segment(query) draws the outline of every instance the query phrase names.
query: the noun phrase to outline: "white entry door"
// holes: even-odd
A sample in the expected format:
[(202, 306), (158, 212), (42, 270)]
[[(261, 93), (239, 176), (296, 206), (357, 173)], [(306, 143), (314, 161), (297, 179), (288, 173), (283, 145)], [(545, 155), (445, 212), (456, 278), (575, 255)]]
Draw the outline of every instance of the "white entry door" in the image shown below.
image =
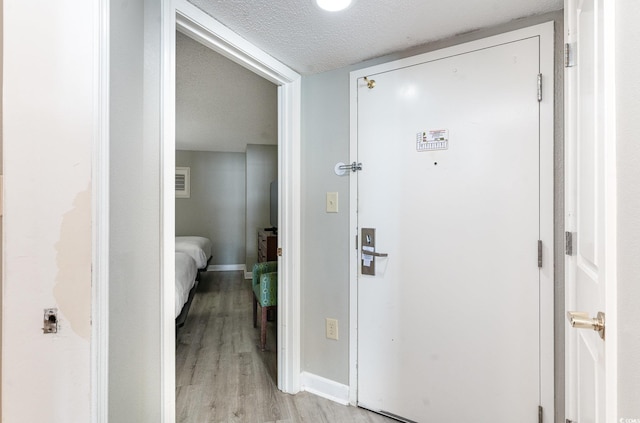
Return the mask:
[[(357, 405), (406, 421), (429, 422), (538, 422), (539, 405), (550, 422), (553, 406), (552, 363), (552, 332), (549, 328), (552, 317), (552, 135), (539, 116), (552, 117), (552, 94), (539, 101), (537, 83), (541, 68), (541, 38), (525, 31), (430, 55), (415, 63), (399, 63), (396, 69), (373, 68), (366, 78), (353, 79), (357, 90), (357, 158), (363, 167), (357, 174), (359, 252), (357, 286)], [(551, 85), (551, 71), (541, 78)], [(539, 267), (539, 239), (543, 252)]]
[(565, 39), (569, 45), (569, 62), (565, 74), (566, 122), (565, 175), (566, 191), (565, 206), (566, 210), (565, 227), (573, 239), (570, 255), (566, 255), (566, 307), (568, 320), (573, 319), (576, 327), (572, 328), (568, 321), (566, 328), (566, 421), (581, 423), (601, 423), (617, 421), (614, 401), (609, 403), (614, 407), (607, 407), (606, 386), (611, 375), (607, 375), (607, 334), (594, 331), (593, 319), (601, 313), (605, 324), (607, 283), (611, 283), (611, 273), (615, 266), (613, 242), (607, 235), (616, 229), (611, 223), (615, 213), (615, 194), (609, 185), (611, 170), (611, 147), (615, 142), (610, 125), (612, 109), (607, 106), (607, 64), (605, 34), (613, 29), (607, 27), (605, 12), (612, 2), (604, 0), (567, 0), (565, 10), (567, 24)]

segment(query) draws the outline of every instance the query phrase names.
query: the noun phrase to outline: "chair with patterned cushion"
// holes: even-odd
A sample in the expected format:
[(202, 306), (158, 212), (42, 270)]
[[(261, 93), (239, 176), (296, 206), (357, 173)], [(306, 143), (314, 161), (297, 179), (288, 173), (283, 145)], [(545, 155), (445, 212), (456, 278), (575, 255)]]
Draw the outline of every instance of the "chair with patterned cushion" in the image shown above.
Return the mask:
[(268, 310), (277, 308), (277, 286), (278, 282), (277, 275), (277, 262), (268, 262), (256, 263), (253, 268), (253, 279), (252, 283), (253, 297), (253, 321), (254, 329), (257, 325), (257, 309), (258, 303), (261, 307), (261, 327), (260, 346), (262, 351), (265, 351), (266, 343), (266, 332), (267, 316)]

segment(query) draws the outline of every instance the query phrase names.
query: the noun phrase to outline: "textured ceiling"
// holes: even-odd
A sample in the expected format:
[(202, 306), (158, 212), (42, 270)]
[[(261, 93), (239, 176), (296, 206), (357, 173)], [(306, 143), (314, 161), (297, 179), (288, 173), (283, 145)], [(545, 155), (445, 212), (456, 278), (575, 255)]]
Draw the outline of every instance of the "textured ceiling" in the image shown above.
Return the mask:
[(356, 0), (347, 10), (340, 12), (327, 12), (318, 8), (312, 0), (189, 0), (232, 30), (285, 64), (302, 74), (312, 74), (334, 69), (406, 49), (476, 29), (493, 26), (524, 17), (562, 9), (564, 0)]
[(176, 49), (176, 145), (179, 150), (245, 152), (247, 143), (254, 144), (277, 144), (277, 86), (182, 34), (177, 32)]

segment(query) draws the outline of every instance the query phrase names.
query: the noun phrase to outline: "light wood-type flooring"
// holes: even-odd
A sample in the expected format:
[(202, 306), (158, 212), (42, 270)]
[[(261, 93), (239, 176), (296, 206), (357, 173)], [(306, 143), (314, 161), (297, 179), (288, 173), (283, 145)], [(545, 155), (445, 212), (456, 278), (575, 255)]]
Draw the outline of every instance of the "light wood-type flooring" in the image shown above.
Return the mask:
[(277, 372), (275, 323), (270, 321), (267, 339), (267, 351), (261, 352), (257, 346), (259, 339), (259, 327), (254, 329), (252, 324), (251, 281), (245, 280), (241, 271), (227, 272), (204, 272), (185, 325), (178, 334), (176, 349), (176, 410), (178, 423), (245, 422), (257, 423), (272, 422), (290, 423), (309, 422), (351, 423), (356, 422), (393, 422), (394, 420), (354, 407), (341, 405), (305, 392), (294, 395), (282, 393), (277, 388)]

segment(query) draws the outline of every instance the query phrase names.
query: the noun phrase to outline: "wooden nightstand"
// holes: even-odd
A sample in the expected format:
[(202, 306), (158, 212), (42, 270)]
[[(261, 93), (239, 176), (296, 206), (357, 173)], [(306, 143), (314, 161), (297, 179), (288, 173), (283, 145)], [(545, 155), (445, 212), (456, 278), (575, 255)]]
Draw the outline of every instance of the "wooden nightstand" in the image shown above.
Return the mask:
[(258, 233), (258, 262), (277, 261), (277, 235), (270, 231), (260, 230)]

